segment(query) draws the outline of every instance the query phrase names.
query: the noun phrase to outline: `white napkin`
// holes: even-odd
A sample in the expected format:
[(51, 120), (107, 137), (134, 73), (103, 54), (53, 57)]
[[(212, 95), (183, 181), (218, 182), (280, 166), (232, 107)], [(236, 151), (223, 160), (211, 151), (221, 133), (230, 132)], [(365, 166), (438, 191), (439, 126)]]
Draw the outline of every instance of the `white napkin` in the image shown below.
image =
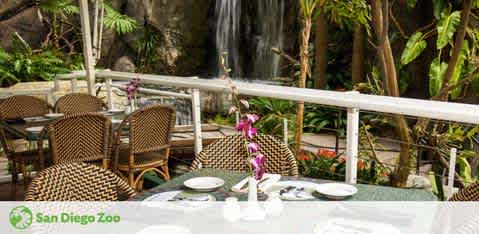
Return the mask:
[[(263, 177), (264, 181), (260, 183), (259, 184), (258, 189), (261, 191), (266, 191), (268, 188), (281, 179), (281, 175), (277, 174), (270, 174), (266, 173)], [(243, 193), (247, 193), (248, 191), (248, 187), (247, 185), (248, 181), (248, 177), (245, 178), (231, 188), (232, 192)]]

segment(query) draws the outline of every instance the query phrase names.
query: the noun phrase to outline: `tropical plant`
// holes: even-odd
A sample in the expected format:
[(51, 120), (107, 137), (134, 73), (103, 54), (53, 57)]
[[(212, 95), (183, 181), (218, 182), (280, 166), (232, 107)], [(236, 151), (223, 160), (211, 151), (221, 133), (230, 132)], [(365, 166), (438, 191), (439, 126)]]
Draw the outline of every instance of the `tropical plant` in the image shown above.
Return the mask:
[[(325, 149), (319, 149), (317, 153), (315, 154), (303, 151), (298, 154), (297, 158), (299, 169), (301, 175), (307, 177), (325, 179), (329, 180), (344, 181), (345, 179), (346, 163), (346, 159), (343, 155), (338, 155), (333, 151)], [(357, 164), (358, 168), (358, 182), (372, 184), (385, 184), (387, 181), (388, 172), (386, 168), (380, 166), (373, 161), (359, 159)]]
[[(281, 100), (262, 97), (259, 97), (248, 100), (252, 108), (252, 109), (262, 117), (256, 124), (256, 127), (262, 131), (260, 132), (266, 133), (272, 135), (283, 136), (284, 130), (284, 119), (286, 119), (289, 123), (293, 123), (295, 116), (294, 112), (295, 110), (295, 106), (293, 102)], [(288, 124), (288, 130), (294, 130), (294, 124)]]
[(123, 34), (129, 33), (135, 31), (138, 27), (138, 25), (136, 21), (126, 15), (122, 14), (117, 11), (109, 4), (105, 2), (104, 1), (105, 17), (103, 22), (106, 27), (113, 30), (120, 35)]
[(304, 123), (305, 131), (317, 133), (321, 131), (326, 128), (336, 130), (340, 136), (344, 136), (347, 122), (345, 111), (337, 109), (333, 109), (331, 108), (313, 104), (309, 104), (305, 106), (305, 116)]
[(56, 74), (63, 73), (67, 73), (73, 65), (65, 63), (64, 55), (60, 52), (56, 50), (43, 50), (34, 52), (30, 46), (15, 32), (12, 42), (12, 52), (8, 53), (4, 49), (0, 48), (0, 82), (1, 86), (9, 86), (19, 82), (41, 80), (53, 80)]

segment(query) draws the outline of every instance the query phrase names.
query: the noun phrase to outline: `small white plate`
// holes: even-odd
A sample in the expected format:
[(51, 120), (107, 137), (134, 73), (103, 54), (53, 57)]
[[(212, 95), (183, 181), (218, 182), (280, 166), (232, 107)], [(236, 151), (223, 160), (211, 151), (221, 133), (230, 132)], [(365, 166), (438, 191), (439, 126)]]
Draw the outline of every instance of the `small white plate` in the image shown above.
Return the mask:
[[(317, 190), (318, 184), (312, 182), (304, 181), (297, 181), (291, 180), (293, 181), (280, 181), (270, 186), (265, 192), (270, 196), (276, 193), (282, 200), (295, 201), (304, 201), (316, 199), (312, 194)], [(280, 195), (281, 190), (288, 187), (302, 188), (304, 191), (293, 191)]]
[(48, 120), (44, 117), (42, 116), (36, 116), (34, 117), (28, 117), (24, 118), (25, 122), (40, 122)]
[(185, 181), (184, 184), (186, 187), (197, 191), (206, 192), (212, 191), (217, 189), (223, 186), (224, 184), (224, 180), (220, 178), (214, 177), (197, 177)]
[(64, 116), (64, 114), (62, 113), (51, 113), (43, 115), (48, 118), (59, 118)]
[(112, 109), (107, 111), (110, 113), (115, 114), (119, 114), (124, 113), (124, 110), (118, 109)]
[(121, 124), (123, 120), (119, 119), (111, 119), (112, 124)]
[(324, 184), (320, 184), (317, 189), (317, 192), (326, 197), (330, 199), (337, 200), (342, 200), (348, 197), (352, 196), (358, 192), (357, 188), (351, 185), (342, 183), (328, 183)]
[(188, 229), (184, 227), (175, 225), (153, 225), (155, 226), (150, 226), (143, 229), (138, 232), (135, 233), (137, 234), (191, 234), (192, 232)]
[(44, 128), (44, 126), (36, 126), (34, 127), (29, 127), (25, 129), (26, 131), (31, 132), (37, 133), (41, 132)]

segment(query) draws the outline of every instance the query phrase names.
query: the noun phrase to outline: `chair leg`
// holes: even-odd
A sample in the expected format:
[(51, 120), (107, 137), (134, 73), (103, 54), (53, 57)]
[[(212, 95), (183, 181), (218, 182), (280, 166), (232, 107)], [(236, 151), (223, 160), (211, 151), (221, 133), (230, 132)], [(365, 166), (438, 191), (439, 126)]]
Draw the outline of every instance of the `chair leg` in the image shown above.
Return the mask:
[(165, 180), (168, 181), (170, 180), (170, 177), (168, 165), (163, 165), (165, 166), (161, 166), (161, 169), (164, 173)]
[(12, 182), (14, 184), (16, 184), (18, 180), (17, 165), (16, 161), (15, 160), (11, 160), (11, 166)]
[(135, 184), (134, 173), (133, 171), (129, 171), (128, 173), (128, 177), (129, 185), (134, 188), (135, 188)]

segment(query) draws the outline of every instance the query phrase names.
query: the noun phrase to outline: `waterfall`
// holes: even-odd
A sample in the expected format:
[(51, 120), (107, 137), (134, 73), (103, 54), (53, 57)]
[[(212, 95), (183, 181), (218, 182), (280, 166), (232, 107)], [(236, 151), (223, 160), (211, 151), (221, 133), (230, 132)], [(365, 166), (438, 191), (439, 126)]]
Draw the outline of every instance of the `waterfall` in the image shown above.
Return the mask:
[(271, 48), (275, 47), (276, 48), (282, 49), (283, 41), (284, 8), (284, 0), (258, 0), (257, 14), (258, 34), (256, 48), (256, 56), (254, 60), (254, 76), (260, 78), (273, 78), (278, 76), (280, 71), (280, 57), (272, 52)]
[[(226, 66), (231, 69), (234, 77), (238, 77), (242, 74), (239, 50), (240, 32), (241, 8), (241, 0), (216, 0), (216, 17), (217, 21), (216, 28), (216, 44), (218, 55), (219, 56), (223, 53), (227, 53)], [(220, 61), (218, 64), (218, 70), (217, 74), (222, 75), (223, 71)]]
[[(285, 7), (285, 0), (258, 0), (254, 1), (228, 0), (216, 0), (216, 47), (218, 54), (227, 53), (226, 66), (232, 70), (232, 76), (237, 78), (242, 76), (264, 79), (269, 79), (280, 75), (280, 57), (272, 52), (271, 48), (275, 47), (281, 49), (283, 44), (283, 30)], [(220, 61), (218, 63), (217, 74), (221, 75), (223, 72)]]

